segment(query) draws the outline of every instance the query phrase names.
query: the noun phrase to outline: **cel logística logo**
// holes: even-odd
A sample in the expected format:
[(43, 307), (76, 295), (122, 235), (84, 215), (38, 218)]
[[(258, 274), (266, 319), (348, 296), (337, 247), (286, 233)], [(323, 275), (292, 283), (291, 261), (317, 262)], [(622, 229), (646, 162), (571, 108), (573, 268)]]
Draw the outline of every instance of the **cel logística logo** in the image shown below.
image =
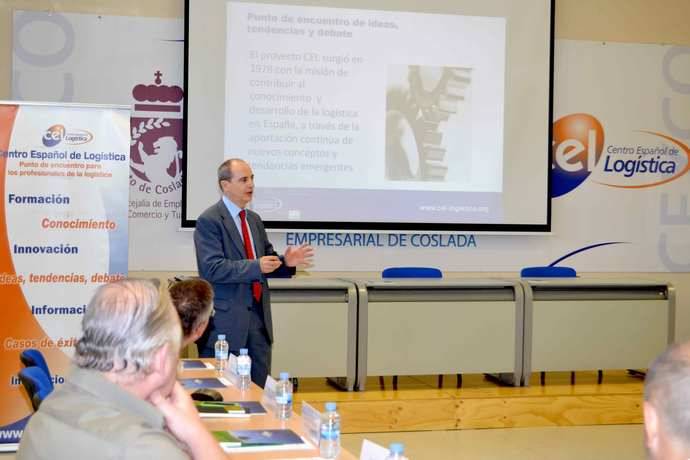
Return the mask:
[(661, 185), (672, 181), (686, 174), (690, 169), (690, 148), (682, 142), (665, 134), (648, 130), (634, 130), (624, 135), (625, 142), (615, 142), (604, 145), (604, 130), (602, 124), (592, 115), (581, 113), (566, 116), (556, 121), (553, 126), (552, 163), (552, 197), (558, 197), (566, 194), (578, 187), (592, 174), (595, 183), (609, 187), (628, 189), (642, 189)]
[(60, 143), (64, 137), (65, 129), (63, 125), (57, 124), (48, 128), (44, 133), (42, 141), (44, 146), (48, 147), (52, 147)]
[(42, 140), (43, 145), (47, 147), (54, 147), (63, 141), (67, 144), (74, 145), (84, 144), (90, 142), (94, 137), (92, 133), (86, 130), (80, 129), (75, 129), (68, 132), (64, 126), (65, 125), (57, 124), (48, 128), (43, 135)]

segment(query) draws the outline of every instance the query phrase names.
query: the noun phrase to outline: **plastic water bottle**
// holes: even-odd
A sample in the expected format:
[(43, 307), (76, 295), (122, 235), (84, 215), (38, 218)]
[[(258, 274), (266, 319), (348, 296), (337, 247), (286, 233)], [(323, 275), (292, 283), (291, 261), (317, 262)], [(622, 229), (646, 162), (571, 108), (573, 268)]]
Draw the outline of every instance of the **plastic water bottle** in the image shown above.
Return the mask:
[(227, 365), (229, 349), (229, 345), (225, 338), (226, 338), (225, 334), (219, 334), (214, 346), (215, 352), (215, 359), (216, 363), (215, 366), (217, 371), (221, 375), (225, 372)]
[(333, 459), (337, 457), (340, 451), (340, 417), (336, 410), (336, 402), (327, 402), (325, 406), (326, 410), (321, 419), (319, 445), (320, 457), (327, 459)]
[(389, 451), (388, 455), (385, 460), (407, 460), (407, 457), (403, 456), (404, 450), (404, 445), (401, 443), (391, 443), (389, 447)]
[(245, 390), (250, 387), (251, 379), (251, 359), (246, 348), (240, 348), (240, 353), (237, 359), (237, 371), (239, 379), (238, 385), (240, 390)]
[(276, 385), (276, 392), (275, 396), (276, 404), (277, 417), (282, 420), (290, 419), (292, 412), (292, 404), (293, 390), (291, 381), (289, 379), (289, 373), (285, 372), (280, 372), (280, 379)]

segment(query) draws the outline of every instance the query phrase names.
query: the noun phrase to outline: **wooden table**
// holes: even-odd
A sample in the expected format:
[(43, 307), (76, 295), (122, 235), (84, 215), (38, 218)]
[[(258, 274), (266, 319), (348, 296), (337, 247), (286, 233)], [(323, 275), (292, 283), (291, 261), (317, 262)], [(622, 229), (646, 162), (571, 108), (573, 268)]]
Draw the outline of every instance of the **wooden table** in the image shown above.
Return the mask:
[[(255, 415), (245, 418), (220, 418), (212, 419), (208, 418), (202, 419), (210, 431), (256, 429), (289, 429), (306, 438), (301, 416), (296, 414), (293, 406), (293, 414), (289, 420), (279, 420), (270, 410), (264, 415)], [(318, 445), (315, 449), (282, 450), (266, 452), (236, 453), (228, 454), (235, 458), (243, 460), (264, 459), (296, 459), (319, 458)], [(242, 391), (233, 386), (224, 388), (216, 389), (222, 394), (225, 401), (260, 401), (264, 391), (253, 383), (248, 390)], [(179, 378), (205, 378), (217, 376), (215, 370), (184, 370), (179, 374)], [(341, 449), (338, 460), (356, 460), (355, 456), (348, 452)], [(214, 360), (206, 359), (204, 361), (212, 362)]]

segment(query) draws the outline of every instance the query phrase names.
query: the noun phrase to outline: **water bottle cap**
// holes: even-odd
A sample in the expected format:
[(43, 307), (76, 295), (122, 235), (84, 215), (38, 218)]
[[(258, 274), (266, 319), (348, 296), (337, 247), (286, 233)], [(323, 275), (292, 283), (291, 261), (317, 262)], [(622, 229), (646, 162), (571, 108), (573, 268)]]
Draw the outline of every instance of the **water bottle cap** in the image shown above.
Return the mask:
[(243, 356), (248, 355), (248, 349), (246, 348), (242, 348), (238, 351), (240, 351), (240, 355)]
[(280, 380), (288, 380), (289, 378), (289, 373), (287, 372), (281, 372), (280, 375)]
[(336, 403), (334, 402), (327, 402), (325, 405), (326, 411), (331, 412), (335, 411), (336, 409)]
[(392, 453), (399, 454), (403, 454), (404, 450), (404, 445), (401, 443), (391, 443), (389, 447), (390, 452)]
[(226, 336), (225, 334), (218, 334), (218, 340), (225, 340)]

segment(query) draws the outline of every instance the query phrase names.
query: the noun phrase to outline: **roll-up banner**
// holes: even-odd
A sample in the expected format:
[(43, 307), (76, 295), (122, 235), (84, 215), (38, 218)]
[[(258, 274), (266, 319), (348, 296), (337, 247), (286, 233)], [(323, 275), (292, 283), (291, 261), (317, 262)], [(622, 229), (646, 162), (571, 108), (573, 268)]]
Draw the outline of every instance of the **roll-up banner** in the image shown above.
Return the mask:
[(117, 106), (8, 102), (0, 102), (0, 272), (0, 294), (3, 319), (0, 323), (0, 442), (9, 442), (20, 434), (23, 422), (33, 410), (18, 377), (21, 366), (19, 356), (22, 350), (33, 348), (40, 350), (46, 358), (54, 384), (63, 383), (80, 329), (82, 316), (95, 289), (106, 282), (123, 278), (127, 274), (130, 113), (129, 106)]

